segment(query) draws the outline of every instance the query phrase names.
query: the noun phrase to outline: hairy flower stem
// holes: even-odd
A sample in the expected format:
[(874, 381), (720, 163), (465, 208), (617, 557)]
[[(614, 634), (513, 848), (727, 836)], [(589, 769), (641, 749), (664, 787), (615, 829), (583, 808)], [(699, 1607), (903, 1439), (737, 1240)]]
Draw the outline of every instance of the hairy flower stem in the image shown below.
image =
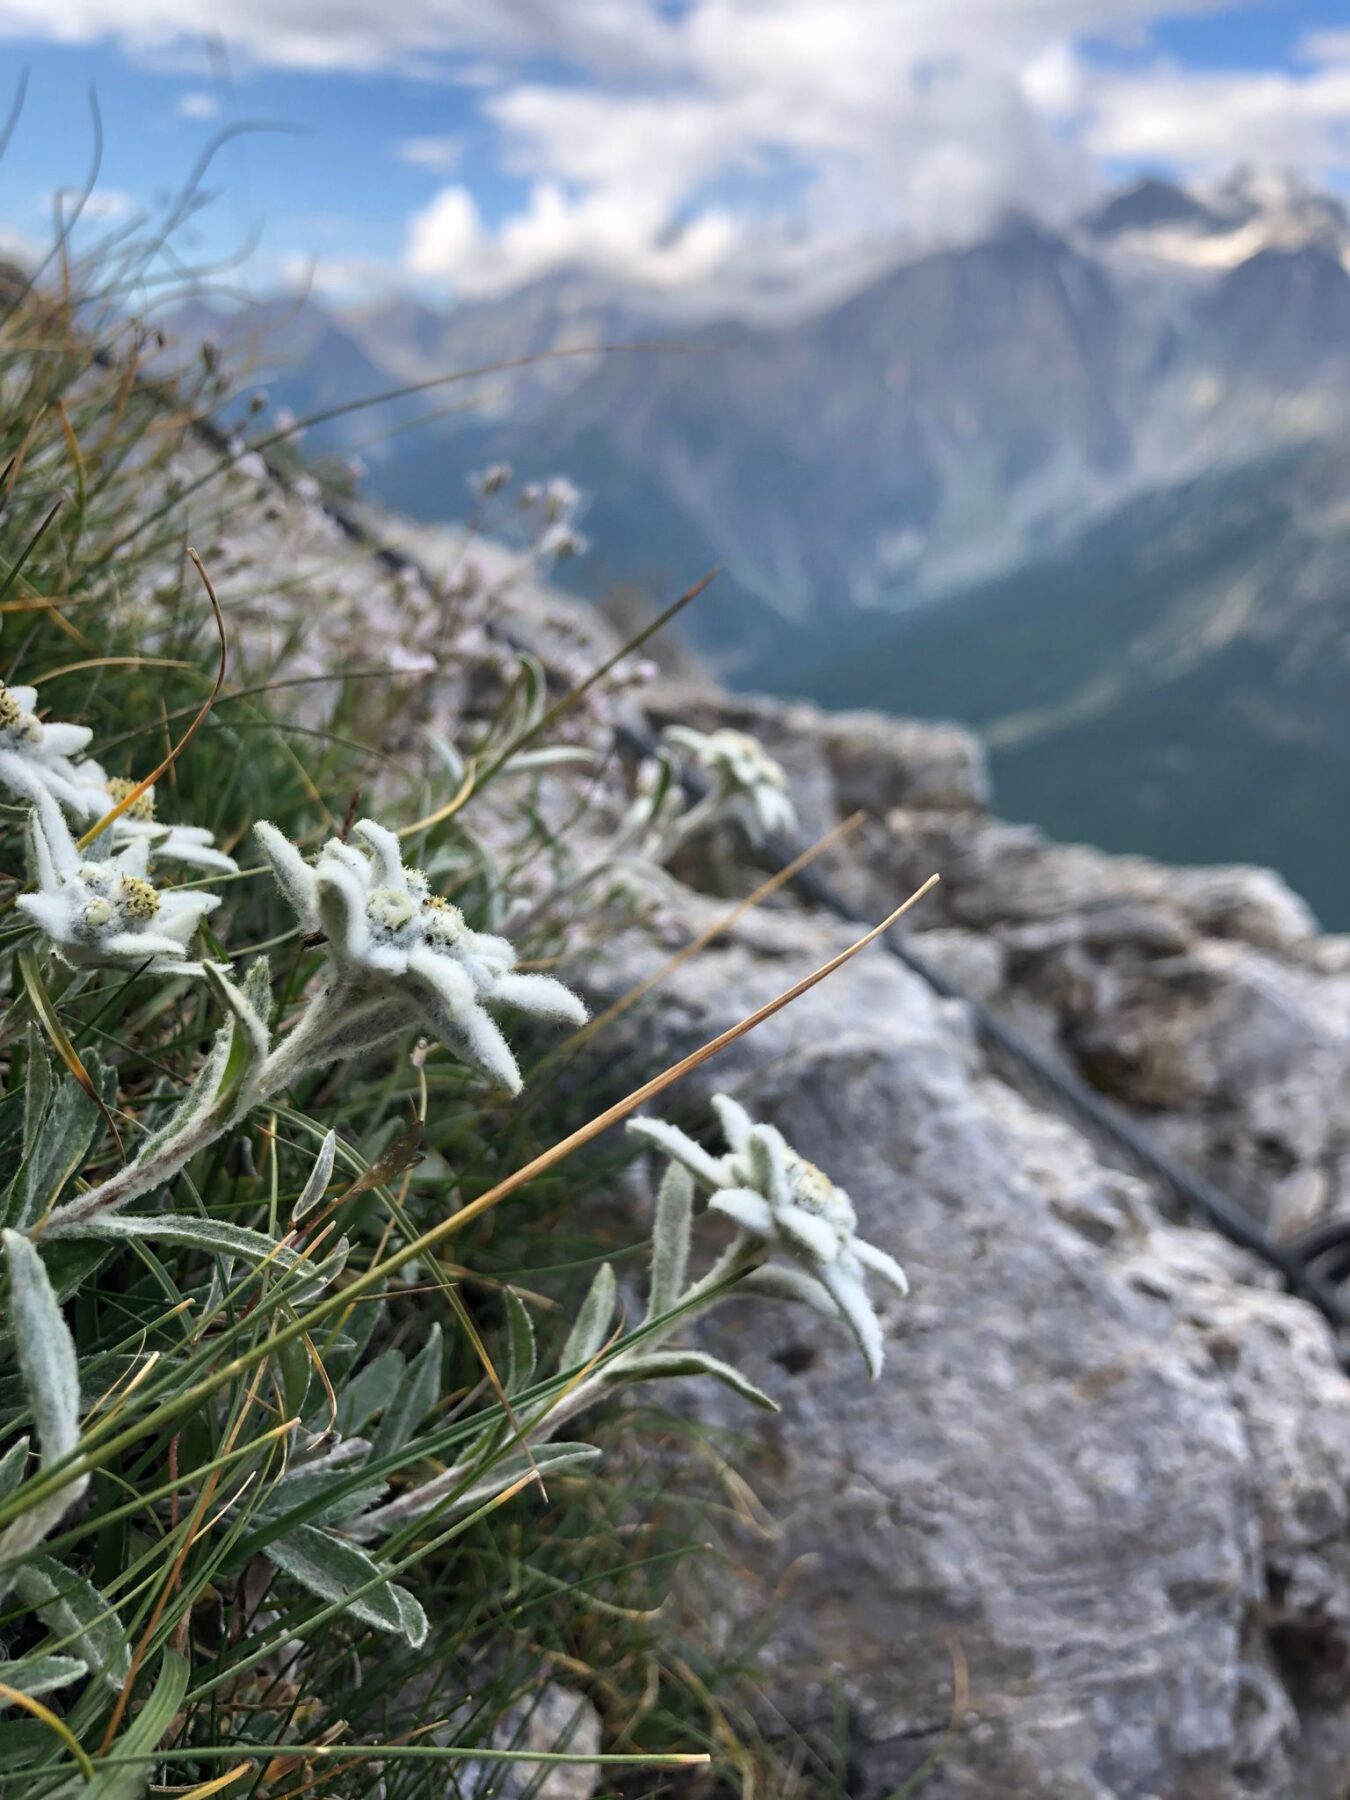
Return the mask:
[[(669, 1337), (735, 1291), (728, 1286), (762, 1265), (767, 1254), (764, 1245), (742, 1233), (701, 1280), (688, 1291), (670, 1322), (647, 1335), (629, 1352), (622, 1352), (583, 1380), (559, 1401), (547, 1403), (530, 1417), (519, 1419), (516, 1445), (527, 1449), (543, 1445), (589, 1408), (611, 1395), (625, 1381), (625, 1365), (635, 1356), (647, 1356), (664, 1345)], [(471, 1459), (448, 1468), (441, 1475), (366, 1515), (354, 1535), (367, 1540), (419, 1518), (469, 1484), (473, 1493), (473, 1464)]]
[(681, 849), (703, 831), (716, 823), (720, 815), (726, 794), (711, 789), (688, 812), (672, 821), (657, 841), (656, 860), (667, 865)]
[(766, 1245), (744, 1234), (740, 1234), (710, 1269), (682, 1298), (677, 1314), (667, 1324), (643, 1336), (641, 1343), (611, 1359), (599, 1370), (585, 1378), (575, 1389), (541, 1418), (538, 1432), (531, 1431), (531, 1441), (546, 1442), (564, 1425), (624, 1383), (626, 1364), (636, 1357), (646, 1357), (664, 1346), (668, 1339), (735, 1292), (731, 1285), (761, 1266), (766, 1260)]
[(328, 1059), (324, 1047), (340, 1027), (349, 1032), (353, 1024), (379, 1004), (336, 983), (316, 995), (293, 1030), (233, 1092), (215, 1103), (179, 1132), (156, 1145), (110, 1177), (51, 1213), (42, 1229), (44, 1235), (55, 1238), (165, 1186), (194, 1157), (240, 1123), (254, 1107), (268, 1103), (304, 1071)]

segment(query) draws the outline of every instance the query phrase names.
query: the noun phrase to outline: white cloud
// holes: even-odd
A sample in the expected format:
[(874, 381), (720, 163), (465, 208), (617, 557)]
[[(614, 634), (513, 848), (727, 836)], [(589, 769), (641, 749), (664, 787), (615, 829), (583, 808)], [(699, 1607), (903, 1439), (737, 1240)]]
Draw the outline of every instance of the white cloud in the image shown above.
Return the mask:
[[(1159, 61), (1122, 69), (1087, 53), (1084, 41), (1113, 36), (1147, 53), (1150, 29), (1161, 16), (1223, 11), (1227, 0), (682, 0), (381, 0), (341, 0), (326, 9), (309, 0), (0, 0), (0, 30), (81, 41), (110, 36), (138, 56), (172, 54), (204, 33), (224, 35), (235, 61), (314, 70), (395, 70), (455, 83), (490, 131), (487, 147), (524, 196), (506, 217), (485, 219), (474, 193), (450, 180), (409, 223), (405, 269), (465, 292), (492, 293), (563, 264), (581, 264), (667, 290), (704, 290), (748, 304), (766, 291), (818, 292), (877, 262), (900, 238), (953, 237), (979, 228), (1006, 205), (1029, 204), (1053, 216), (1081, 205), (1098, 182), (1101, 159), (1170, 163), (1198, 170), (1246, 159), (1350, 174), (1350, 31), (1309, 34), (1290, 69), (1205, 73)], [(447, 177), (456, 166), (456, 139), (423, 135), (396, 147), (402, 161)]]
[(407, 267), (414, 276), (446, 282), (460, 293), (482, 295), (502, 292), (553, 269), (577, 264), (620, 279), (662, 288), (677, 288), (709, 279), (727, 263), (738, 236), (735, 220), (723, 209), (707, 209), (686, 224), (672, 229), (665, 209), (643, 197), (599, 191), (574, 200), (555, 182), (540, 182), (531, 189), (528, 205), (493, 233), (485, 231), (472, 195), (462, 186), (445, 187), (411, 223)]
[(421, 277), (446, 279), (458, 284), (463, 270), (481, 261), (488, 242), (471, 192), (460, 186), (442, 188), (425, 209), (414, 216), (411, 222), (407, 260), (410, 272)]
[(273, 66), (320, 71), (419, 68), (429, 59), (483, 52), (508, 56), (558, 55), (601, 69), (628, 68), (637, 60), (659, 59), (669, 33), (656, 5), (644, 0), (570, 0), (556, 7), (543, 0), (384, 0), (379, 7), (357, 0), (324, 7), (311, 0), (55, 0), (0, 0), (0, 36), (30, 37), (77, 44), (112, 39), (134, 54), (156, 53), (194, 41), (224, 39), (236, 56)]
[(1350, 171), (1350, 54), (1343, 50), (1337, 60), (1326, 60), (1304, 70), (1204, 73), (1162, 64), (1135, 75), (1089, 75), (1084, 82), (1085, 141), (1097, 155), (1130, 160), (1171, 162), (1191, 172), (1218, 172), (1241, 160), (1260, 166), (1298, 168), (1326, 178)]
[(463, 142), (459, 137), (430, 135), (403, 139), (395, 147), (395, 154), (399, 160), (411, 166), (446, 174), (455, 167), (463, 155)]
[(1321, 30), (1306, 33), (1298, 45), (1298, 56), (1304, 63), (1325, 63), (1350, 62), (1350, 28)]
[[(699, 0), (669, 32), (659, 66), (636, 71), (623, 87), (598, 79), (588, 85), (529, 82), (503, 88), (484, 101), (505, 169), (528, 182), (524, 208), (488, 231), (462, 187), (444, 189), (411, 223), (408, 269), (472, 293), (496, 291), (568, 262), (665, 289), (702, 283), (738, 305), (789, 287), (807, 300), (872, 265), (901, 232), (927, 237), (974, 229), (1015, 199), (1064, 208), (1081, 203), (1092, 188), (1092, 169), (1081, 145), (1049, 128), (1023, 75), (1061, 41), (1027, 21), (1048, 11), (1057, 30), (1076, 11), (1067, 0), (1048, 0), (994, 9), (976, 0), (923, 5), (903, 0)], [(1144, 10), (1120, 0), (1121, 17)]]
[(313, 293), (338, 300), (346, 301), (388, 288), (390, 284), (390, 271), (387, 265), (371, 258), (360, 256), (333, 256), (316, 258), (295, 254), (282, 259), (280, 271), (283, 286), (295, 294)]
[(188, 91), (179, 96), (175, 109), (177, 116), (183, 119), (201, 121), (212, 120), (218, 116), (221, 110), (221, 100), (214, 94), (204, 91)]

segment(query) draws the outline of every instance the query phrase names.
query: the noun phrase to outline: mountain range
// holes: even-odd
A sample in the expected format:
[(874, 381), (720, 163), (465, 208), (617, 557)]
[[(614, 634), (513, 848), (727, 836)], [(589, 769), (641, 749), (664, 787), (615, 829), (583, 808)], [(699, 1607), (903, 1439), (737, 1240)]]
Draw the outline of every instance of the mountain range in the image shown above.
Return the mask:
[[(1239, 175), (1203, 194), (1151, 177), (1118, 192), (1065, 229), (1013, 215), (978, 241), (908, 254), (851, 296), (809, 316), (691, 321), (575, 272), (442, 312), (405, 297), (336, 312), (312, 300), (275, 302), (224, 325), (256, 332), (271, 403), (308, 416), (385, 388), (522, 357), (540, 361), (328, 421), (313, 434), (321, 449), (360, 450), (374, 495), (419, 519), (462, 517), (469, 471), (505, 460), (526, 478), (564, 471), (590, 496), (585, 529), (596, 545), (581, 578), (641, 585), (659, 599), (720, 564), (691, 630), (699, 650), (730, 680), (850, 704), (969, 719), (990, 734), (1004, 804), (1058, 832), (1180, 860), (1245, 859), (1277, 864), (1333, 924), (1350, 926), (1350, 854), (1341, 852), (1350, 763), (1350, 224), (1341, 202), (1295, 183)], [(185, 342), (223, 324), (198, 308), (173, 322)]]

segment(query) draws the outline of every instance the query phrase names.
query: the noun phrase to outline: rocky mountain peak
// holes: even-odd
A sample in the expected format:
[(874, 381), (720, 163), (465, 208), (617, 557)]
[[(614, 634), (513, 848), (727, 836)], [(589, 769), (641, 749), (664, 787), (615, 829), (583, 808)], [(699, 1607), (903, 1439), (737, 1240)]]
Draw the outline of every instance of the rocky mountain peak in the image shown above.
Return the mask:
[(1221, 217), (1201, 200), (1177, 184), (1154, 177), (1148, 177), (1112, 195), (1084, 219), (1084, 229), (1095, 238), (1111, 238), (1123, 233), (1152, 230), (1159, 227), (1187, 227), (1197, 230), (1212, 230), (1220, 227)]

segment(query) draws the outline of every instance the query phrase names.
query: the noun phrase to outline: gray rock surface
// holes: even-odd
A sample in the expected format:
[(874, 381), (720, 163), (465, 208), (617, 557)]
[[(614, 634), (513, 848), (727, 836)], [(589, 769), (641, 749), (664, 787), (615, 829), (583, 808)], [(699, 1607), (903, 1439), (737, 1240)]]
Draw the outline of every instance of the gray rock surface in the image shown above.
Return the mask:
[(860, 911), (877, 918), (936, 869), (942, 884), (913, 925), (937, 965), (1080, 1071), (1091, 1084), (1146, 1122), (1164, 1144), (1285, 1234), (1350, 1203), (1350, 954), (1344, 940), (1320, 937), (1311, 913), (1274, 873), (1245, 867), (1180, 869), (1050, 842), (1034, 829), (989, 817), (987, 782), (979, 742), (957, 726), (885, 720), (865, 713), (831, 717), (810, 706), (705, 694), (697, 702), (682, 688), (661, 689), (656, 714), (695, 704), (700, 724), (732, 723), (755, 731), (790, 768), (808, 840), (861, 805), (871, 816), (822, 868)]
[[(592, 1701), (554, 1681), (543, 1681), (534, 1695), (509, 1709), (493, 1734), (493, 1748), (510, 1751), (588, 1755), (601, 1751), (601, 1719)], [(448, 1800), (589, 1800), (600, 1785), (601, 1768), (596, 1765), (471, 1760), (460, 1766), (446, 1790)]]
[[(882, 1301), (891, 1340), (885, 1375), (870, 1387), (843, 1331), (813, 1315), (749, 1300), (721, 1311), (711, 1345), (775, 1395), (783, 1412), (767, 1420), (706, 1383), (694, 1401), (704, 1419), (743, 1434), (739, 1468), (782, 1527), (778, 1541), (736, 1536), (729, 1548), (750, 1578), (726, 1588), (732, 1635), (771, 1621), (765, 1648), (766, 1719), (784, 1718), (846, 1763), (849, 1794), (881, 1800), (923, 1771), (924, 1800), (993, 1796), (1147, 1800), (1323, 1800), (1343, 1792), (1350, 1759), (1350, 1394), (1321, 1321), (1213, 1236), (1165, 1222), (1143, 1184), (1109, 1167), (1075, 1131), (1037, 1110), (983, 1067), (960, 1004), (940, 1001), (892, 959), (873, 949), (727, 1052), (682, 1089), (668, 1116), (707, 1132), (706, 1093), (726, 1087), (775, 1123), (854, 1195), (863, 1234), (901, 1257), (914, 1285), (909, 1303)], [(631, 1020), (626, 1076), (684, 1052), (770, 997), (847, 940), (843, 928), (786, 912), (754, 915), (663, 983), (661, 1003)], [(597, 998), (628, 990), (669, 953), (633, 932), (615, 941), (596, 977)], [(682, 916), (692, 934), (715, 910), (691, 896)]]

